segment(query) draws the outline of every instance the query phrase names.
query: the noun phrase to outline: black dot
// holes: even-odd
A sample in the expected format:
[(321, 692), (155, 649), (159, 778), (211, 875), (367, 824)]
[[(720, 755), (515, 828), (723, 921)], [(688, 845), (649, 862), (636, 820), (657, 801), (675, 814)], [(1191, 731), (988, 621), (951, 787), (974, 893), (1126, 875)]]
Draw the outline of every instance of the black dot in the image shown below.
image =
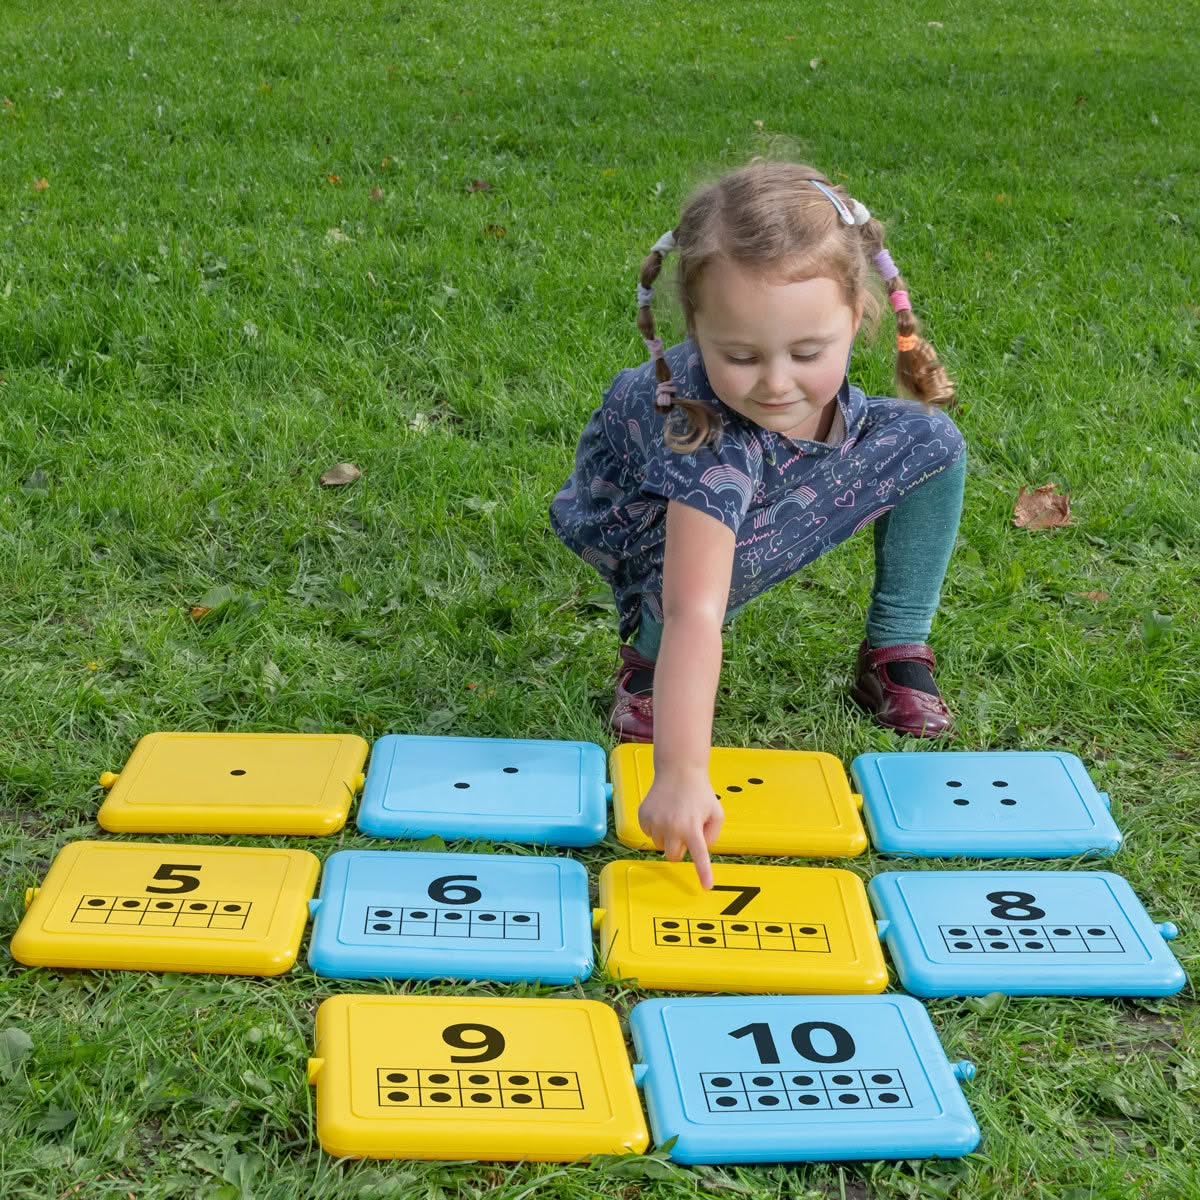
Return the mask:
[(168, 901), (158, 901), (155, 906), (158, 909), (168, 909), (172, 906), (172, 902)]
[(753, 1085), (760, 1087), (767, 1087), (775, 1085), (776, 1081), (775, 1077), (765, 1076), (757, 1076), (752, 1079)]
[(661, 924), (663, 928), (672, 929), (676, 929), (680, 927), (680, 923), (675, 921), (663, 921)]
[(566, 1086), (569, 1082), (569, 1078), (560, 1075), (548, 1076), (548, 1083), (554, 1086)]
[(508, 1078), (508, 1084), (515, 1086), (522, 1086), (526, 1085), (530, 1082), (529, 1077), (522, 1075), (513, 1075)]
[(988, 928), (983, 931), (988, 936), (1002, 936), (1003, 930), (996, 928)]
[(972, 948), (972, 943), (964, 941), (958, 941), (954, 943), (954, 948), (966, 950)]
[(851, 1105), (859, 1103), (860, 1097), (852, 1093), (838, 1095), (839, 1102)]
[(229, 912), (239, 912), (242, 906), (235, 904), (227, 904), (223, 906), (224, 911)]
[(1004, 788), (1008, 787), (1007, 781), (1001, 780), (996, 780), (992, 782), (992, 786), (999, 788)]
[(681, 941), (680, 935), (671, 934), (663, 935), (661, 940), (664, 942), (673, 944)]
[(992, 941), (989, 947), (999, 950), (1001, 950), (1009, 948), (1009, 943), (1001, 941)]
[(476, 1074), (469, 1076), (468, 1081), (472, 1084), (478, 1085), (487, 1084), (489, 1081), (489, 1077), (481, 1074)]
[(963, 928), (952, 928), (947, 931), (952, 936), (965, 936), (967, 931)]
[(470, 784), (466, 782), (456, 782), (453, 786), (457, 789), (468, 789), (470, 786)]
[(808, 926), (801, 926), (799, 932), (804, 935), (812, 935), (818, 932), (817, 931), (816, 927)]
[(716, 1098), (716, 1102), (718, 1106), (727, 1107), (731, 1107), (737, 1105), (737, 1099), (732, 1096), (724, 1095)]
[(452, 1098), (451, 1094), (447, 1092), (434, 1092), (430, 1094), (430, 1099), (435, 1102), (441, 1103), (450, 1101)]
[(797, 1075), (792, 1077), (791, 1081), (794, 1085), (803, 1087), (806, 1086), (810, 1086), (813, 1082), (812, 1077), (807, 1075)]
[(463, 919), (463, 914), (459, 912), (452, 912), (445, 914), (445, 919), (449, 921), (458, 921)]
[(729, 785), (726, 790), (733, 793), (739, 793), (743, 790), (740, 786), (736, 785)]
[(1054, 935), (1059, 936), (1070, 936), (1073, 931), (1067, 928), (1057, 928), (1053, 930)]
[(137, 907), (140, 901), (134, 900), (127, 900), (122, 902), (123, 907)]
[(231, 776), (244, 776), (247, 772), (243, 769), (235, 769), (230, 771)]
[(189, 905), (189, 908), (194, 911), (199, 911), (205, 909), (206, 905), (202, 902), (194, 902)]
[(1020, 936), (1036, 936), (1038, 932), (1036, 928), (1023, 928), (1019, 930)]
[(776, 925), (768, 925), (764, 927), (766, 932), (771, 933), (778, 933), (782, 932), (782, 926)]
[(891, 1092), (881, 1092), (878, 1097), (881, 1102), (888, 1103), (896, 1103), (899, 1099), (898, 1094)]
[(1087, 932), (1091, 936), (1104, 936), (1107, 931), (1099, 928), (1089, 928)]
[(960, 781), (953, 780), (947, 781), (946, 786), (950, 788), (958, 788), (962, 786), (962, 784)]
[(717, 939), (711, 936), (701, 936), (697, 939), (699, 943), (706, 945), (711, 945), (716, 943)]
[(853, 1077), (845, 1074), (841, 1074), (833, 1076), (833, 1083), (843, 1086), (853, 1083)]
[(503, 768), (503, 772), (509, 774), (518, 773), (519, 768), (510, 766)]
[(449, 1076), (446, 1074), (440, 1073), (438, 1074), (431, 1074), (429, 1077), (430, 1082), (436, 1084), (444, 1084), (449, 1082)]
[(1015, 799), (1005, 797), (1001, 799), (1000, 803), (1005, 806), (1015, 806), (1017, 802)]
[(379, 909), (374, 911), (374, 916), (381, 918), (390, 918), (393, 914), (393, 910)]
[(520, 1104), (526, 1104), (530, 1102), (532, 1098), (530, 1095), (523, 1093), (515, 1093), (511, 1096), (511, 1100), (515, 1103)]
[(514, 923), (528, 923), (531, 919), (529, 915), (523, 914), (515, 914), (512, 919)]
[(748, 783), (755, 785), (761, 785), (764, 781), (760, 778), (752, 777), (748, 779)]
[(105, 903), (104, 899), (96, 898), (88, 901), (88, 905), (94, 907), (99, 906), (103, 906)]
[(387, 1094), (387, 1098), (392, 1101), (401, 1102), (406, 1101), (409, 1097), (409, 1093), (401, 1091), (392, 1091)]
[(1044, 943), (1037, 941), (1030, 941), (1026, 943), (1027, 948), (1036, 949), (1044, 948)]
[(881, 1085), (887, 1084), (892, 1082), (892, 1078), (890, 1075), (881, 1073), (871, 1075), (872, 1082)]
[(381, 932), (385, 932), (389, 931), (391, 927), (386, 924), (377, 923), (372, 926), (373, 931)]
[(727, 1077), (714, 1077), (710, 1082), (713, 1087), (727, 1087), (732, 1085), (732, 1080)]
[(710, 930), (716, 927), (712, 922), (697, 922), (696, 928), (703, 930)]
[(767, 1106), (774, 1106), (779, 1104), (779, 1098), (772, 1095), (762, 1095), (757, 1097), (757, 1101), (760, 1105)]
[[(414, 910), (408, 914), (411, 919), (419, 920), (428, 918), (430, 914), (426, 911), (422, 910)], [(386, 914), (382, 912), (377, 915), (392, 915), (389, 913)], [(457, 916), (457, 914), (450, 914), (453, 916)]]
[(399, 1083), (403, 1083), (408, 1081), (408, 1076), (404, 1073), (389, 1073), (386, 1077), (388, 1082)]
[(957, 806), (966, 806), (970, 803), (967, 799), (960, 797), (954, 799), (953, 803)]
[(730, 927), (733, 932), (748, 932), (749, 926), (745, 924), (732, 924)]
[(820, 1097), (810, 1094), (805, 1094), (798, 1097), (799, 1103), (806, 1105), (814, 1105), (820, 1103)]
[(470, 1099), (474, 1102), (481, 1103), (489, 1103), (493, 1098), (489, 1093), (475, 1093), (470, 1095)]
[(491, 913), (482, 913), (477, 915), (477, 919), (482, 922), (493, 922), (497, 919), (495, 914)]

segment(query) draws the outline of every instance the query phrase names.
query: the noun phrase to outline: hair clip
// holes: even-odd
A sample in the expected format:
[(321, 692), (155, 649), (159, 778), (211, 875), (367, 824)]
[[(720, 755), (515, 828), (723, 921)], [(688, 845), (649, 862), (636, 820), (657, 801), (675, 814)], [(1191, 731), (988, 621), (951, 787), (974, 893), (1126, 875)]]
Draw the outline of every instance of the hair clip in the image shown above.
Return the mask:
[(809, 182), (826, 196), (834, 206), (842, 222), (847, 225), (859, 226), (864, 225), (872, 218), (868, 209), (856, 199), (851, 199), (849, 207), (835, 194), (831, 188), (820, 181), (811, 178)]

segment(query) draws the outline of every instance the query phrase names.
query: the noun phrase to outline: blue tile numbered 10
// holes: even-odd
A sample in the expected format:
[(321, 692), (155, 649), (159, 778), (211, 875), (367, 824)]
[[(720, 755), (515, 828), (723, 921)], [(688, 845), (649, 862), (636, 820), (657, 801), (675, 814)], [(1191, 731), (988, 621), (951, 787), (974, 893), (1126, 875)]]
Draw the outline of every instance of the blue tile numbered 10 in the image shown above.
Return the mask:
[(596, 844), (606, 832), (608, 797), (605, 754), (597, 744), (583, 742), (402, 735), (385, 735), (373, 745), (357, 820), (360, 831), (376, 837), (415, 838), (437, 835), (449, 838), (484, 839), (578, 847)]
[(669, 1156), (684, 1164), (962, 1156), (975, 1149), (981, 1135), (958, 1084), (975, 1074), (970, 1063), (949, 1064), (923, 1005), (909, 997), (888, 995), (864, 997), (755, 997), (654, 999), (636, 1005), (630, 1022), (638, 1059), (634, 1074), (643, 1088), (655, 1143), (677, 1139)]
[(1154, 924), (1124, 878), (1109, 872), (1063, 871), (891, 871), (877, 875), (867, 889), (902, 985), (917, 996), (966, 996), (1000, 992), (1012, 995), (1089, 995), (1164, 996), (1180, 991), (1187, 979), (1165, 942), (1178, 934), (1174, 924)]
[(864, 818), (873, 845), (882, 852), (915, 857), (953, 856), (1050, 858), (1115, 852), (1123, 839), (1110, 814), (1108, 795), (1097, 790), (1078, 756), (1059, 752), (936, 752), (874, 753), (859, 755), (851, 765), (852, 778), (863, 797)]
[(325, 862), (319, 899), (309, 903), (314, 916), (308, 963), (317, 974), (335, 978), (478, 979), (566, 984), (590, 975), (593, 965), (592, 930), (586, 871), (580, 863), (561, 857), (380, 851), (338, 851)]

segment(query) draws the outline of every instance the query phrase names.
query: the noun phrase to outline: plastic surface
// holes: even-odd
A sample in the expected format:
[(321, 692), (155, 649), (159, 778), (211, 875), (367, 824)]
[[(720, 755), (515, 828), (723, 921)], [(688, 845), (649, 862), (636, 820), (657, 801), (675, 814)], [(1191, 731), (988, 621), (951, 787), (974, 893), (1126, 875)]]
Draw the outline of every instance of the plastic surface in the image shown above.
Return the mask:
[[(725, 821), (712, 849), (714, 853), (783, 856), (855, 856), (866, 850), (867, 838), (859, 812), (859, 798), (852, 793), (840, 760), (827, 753), (761, 749), (713, 748), (710, 758), (709, 777), (725, 811)], [(629, 848), (651, 850), (654, 846), (637, 823), (637, 810), (653, 782), (653, 746), (627, 744), (616, 747), (610, 754), (614, 823), (619, 840)]]
[(357, 820), (360, 831), (378, 837), (417, 838), (436, 834), (449, 838), (477, 838), (567, 846), (592, 846), (605, 835), (607, 820), (607, 791), (604, 753), (598, 745), (584, 742), (387, 735), (375, 742)]
[(919, 996), (983, 995), (994, 991), (1015, 995), (1104, 995), (1165, 996), (1179, 991), (1186, 982), (1183, 970), (1124, 878), (1109, 872), (1062, 871), (925, 871), (883, 873), (870, 881), (869, 896), (884, 924), (884, 937), (903, 987)]
[(296, 960), (307, 917), (306, 906), (316, 884), (320, 864), (314, 855), (296, 850), (80, 841), (67, 846), (56, 857), (12, 940), (13, 957), (27, 965), (193, 972), (270, 976), (287, 971)]
[(326, 1152), (341, 1157), (569, 1161), (589, 1155), (641, 1152), (648, 1144), (648, 1134), (616, 1013), (601, 1003), (583, 1000), (345, 995), (326, 1000), (317, 1012), (315, 1057), (309, 1063), (309, 1079), (316, 1087), (317, 1136)]
[(480, 979), (567, 984), (592, 973), (592, 935), (587, 874), (582, 865), (566, 858), (505, 855), (412, 853), (397, 851), (339, 851), (326, 860), (308, 955), (309, 965), (320, 975), (345, 978)]
[(949, 856), (1050, 858), (1113, 853), (1123, 840), (1110, 814), (1106, 795), (1097, 791), (1079, 757), (1061, 752), (980, 752), (928, 751), (912, 753), (874, 753), (861, 755), (852, 762), (851, 773), (863, 797), (864, 815), (873, 845), (882, 852), (911, 856)]
[(318, 836), (335, 832), (344, 826), (356, 792), (362, 785), (362, 769), (367, 753), (367, 741), (355, 735), (203, 733), (158, 732), (141, 738), (121, 773), (105, 772), (100, 782), (111, 789), (97, 816), (101, 827), (112, 832), (291, 834)]
[(981, 1137), (957, 1079), (974, 1073), (969, 1063), (949, 1064), (923, 1006), (909, 997), (889, 995), (876, 997), (756, 997), (648, 1000), (635, 1006), (630, 1021), (655, 1144), (678, 1138), (669, 1156), (684, 1164), (962, 1156), (975, 1148)]
[(613, 975), (637, 980), (642, 987), (674, 990), (801, 993), (880, 992), (887, 986), (887, 972), (864, 887), (858, 877), (843, 869), (714, 864), (714, 888), (704, 892), (690, 863), (621, 861), (606, 865), (600, 875), (600, 953)]

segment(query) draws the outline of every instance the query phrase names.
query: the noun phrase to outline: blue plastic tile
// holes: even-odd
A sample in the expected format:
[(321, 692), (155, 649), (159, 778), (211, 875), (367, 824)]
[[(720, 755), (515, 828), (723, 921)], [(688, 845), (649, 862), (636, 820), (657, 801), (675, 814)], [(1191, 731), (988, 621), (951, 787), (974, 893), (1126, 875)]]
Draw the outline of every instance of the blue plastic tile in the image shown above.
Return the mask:
[(604, 751), (591, 742), (385, 735), (373, 745), (357, 821), (360, 831), (376, 837), (417, 838), (433, 835), (567, 846), (593, 846), (606, 832), (608, 792)]
[(335, 978), (474, 979), (568, 983), (589, 976), (594, 965), (587, 873), (580, 863), (560, 857), (379, 851), (339, 851), (325, 862), (319, 899), (311, 901), (314, 923), (307, 961), (318, 974)]
[(1016, 995), (1104, 995), (1165, 996), (1180, 991), (1186, 981), (1182, 968), (1165, 943), (1178, 932), (1172, 924), (1154, 924), (1126, 881), (1114, 873), (1077, 871), (980, 871), (887, 872), (873, 878), (867, 891), (881, 921), (881, 930), (904, 988), (920, 997), (976, 995), (998, 992)]
[(1097, 790), (1078, 756), (1057, 752), (933, 752), (873, 753), (858, 756), (850, 766), (856, 788), (863, 795), (864, 818), (871, 841), (881, 852), (918, 857), (952, 856), (1049, 858), (1112, 853), (1121, 845), (1121, 834), (1110, 815), (1108, 795)]
[(677, 1138), (670, 1157), (682, 1163), (724, 1163), (964, 1156), (976, 1147), (981, 1135), (957, 1081), (974, 1076), (970, 1063), (949, 1064), (925, 1009), (910, 997), (891, 995), (863, 997), (763, 997), (655, 999), (637, 1004), (630, 1017), (639, 1064), (634, 1071), (643, 1089), (655, 1143)]

